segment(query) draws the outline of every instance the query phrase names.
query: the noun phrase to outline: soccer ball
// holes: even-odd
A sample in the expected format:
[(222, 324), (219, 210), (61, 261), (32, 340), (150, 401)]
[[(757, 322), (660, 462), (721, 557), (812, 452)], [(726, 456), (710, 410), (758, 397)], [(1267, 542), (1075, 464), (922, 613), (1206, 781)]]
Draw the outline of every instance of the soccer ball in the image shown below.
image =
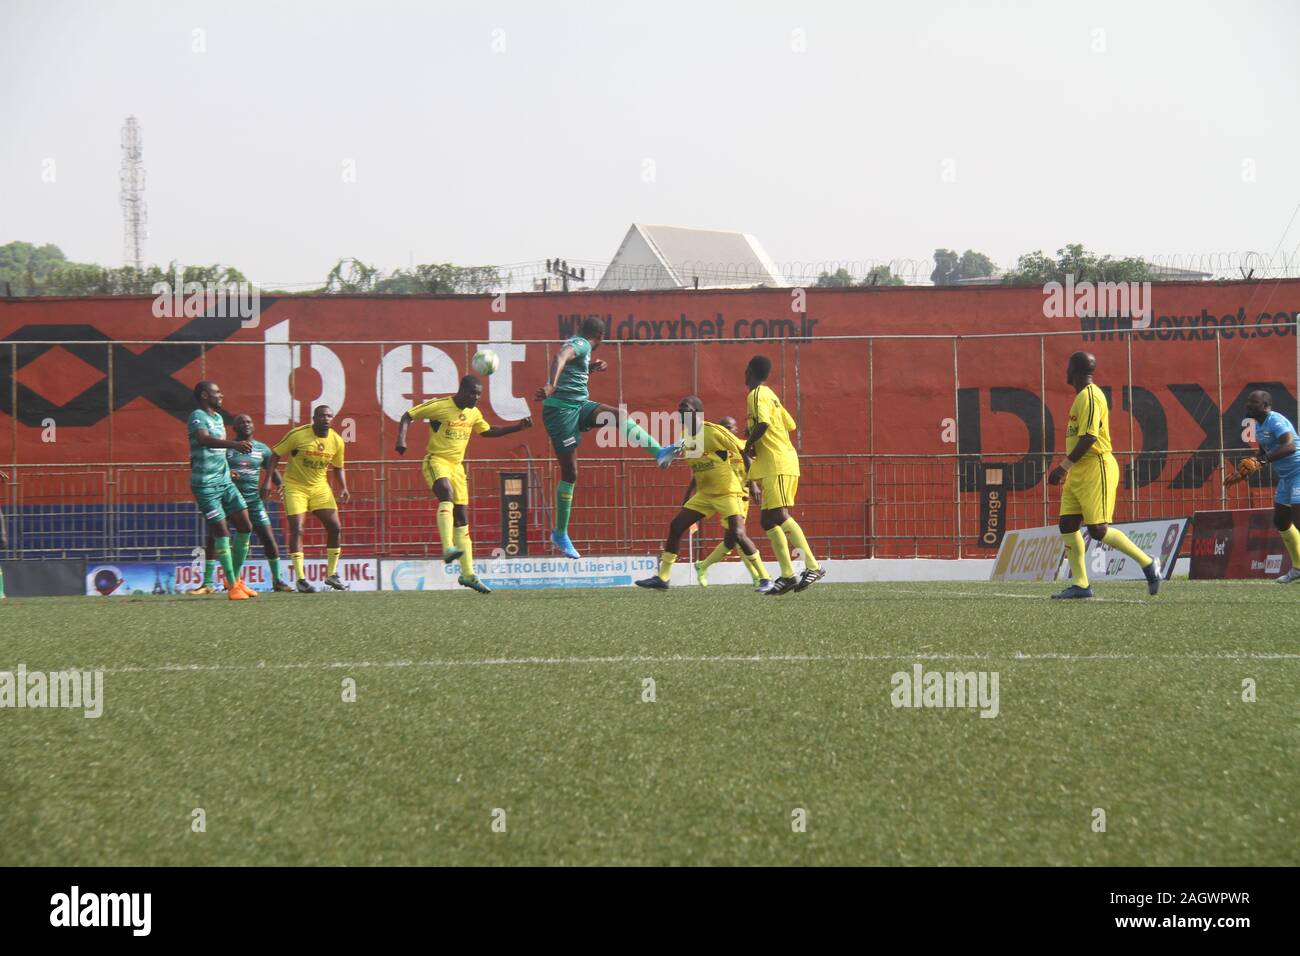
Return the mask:
[(471, 364), (475, 372), (481, 375), (490, 375), (496, 371), (499, 365), (499, 358), (495, 351), (487, 349), (476, 352), (472, 359)]

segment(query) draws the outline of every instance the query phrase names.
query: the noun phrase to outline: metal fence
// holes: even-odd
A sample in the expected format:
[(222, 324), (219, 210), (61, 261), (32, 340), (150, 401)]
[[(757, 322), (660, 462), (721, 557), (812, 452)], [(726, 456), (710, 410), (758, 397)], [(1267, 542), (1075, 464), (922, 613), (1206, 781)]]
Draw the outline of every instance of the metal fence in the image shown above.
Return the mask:
[[(1059, 454), (1060, 410), (1047, 400), (1048, 369), (1079, 342), (1079, 331), (985, 336), (861, 336), (769, 342), (762, 347), (774, 357), (773, 382), (803, 426), (797, 435), (844, 424), (816, 419), (823, 402), (848, 400), (860, 413), (857, 437), (841, 442), (855, 453), (803, 455), (797, 515), (817, 553), (832, 558), (989, 556), (978, 543), (980, 507), (976, 477), (982, 463), (1009, 463), (1011, 483), (1026, 490), (1006, 493), (1007, 528), (1052, 524), (1060, 494), (1042, 478)], [(1211, 405), (1219, 434), (1199, 448), (1143, 449), (1135, 446), (1143, 386), (1179, 380), (1177, 342), (1144, 340), (1125, 332), (1099, 332), (1097, 338), (1125, 351), (1108, 366), (1105, 381), (1112, 383), (1112, 427), (1128, 425), (1114, 453), (1124, 471), (1115, 520), (1183, 516), (1200, 509), (1266, 506), (1271, 499), (1270, 474), (1225, 490), (1218, 476), (1244, 445), (1224, 424), (1233, 393), (1242, 383), (1231, 367), (1248, 348), (1253, 364), (1297, 395), (1300, 343), (1294, 318), (1275, 316), (1225, 349), (1202, 340), (1200, 392)], [(8, 558), (84, 557), (90, 560), (188, 560), (206, 533), (190, 496), (185, 462), (28, 464), (10, 461), (10, 482), (0, 486), (0, 510), (7, 512)], [(584, 458), (571, 524), (573, 539), (586, 554), (655, 553), (689, 480), (682, 469), (660, 472), (648, 458)], [(1013, 358), (1021, 380), (1031, 451), (986, 443), (976, 455), (958, 441), (950, 454), (884, 454), (901, 443), (877, 440), (892, 430), (912, 426), (897, 377), (886, 387), (882, 370), (888, 363), (915, 362), (918, 380), (935, 394), (930, 407), (952, 405), (954, 420), (963, 417), (963, 393), (975, 385), (997, 392), (999, 370), (985, 367), (994, 342), (1003, 369)], [(414, 460), (352, 460), (347, 464), (353, 501), (342, 509), (346, 547), (351, 554), (414, 557), (438, 553), (435, 510)], [(468, 460), (471, 489), (471, 526), (481, 555), (500, 544), (499, 472), (527, 471), (529, 545), (534, 553), (551, 553), (546, 539), (558, 469), (547, 451), (535, 455), (525, 446), (512, 457)], [(741, 367), (761, 339), (616, 344), (610, 400), (623, 401), (623, 362), (644, 360), (638, 350), (653, 349), (652, 360), (678, 395), (699, 390), (704, 367)], [(107, 432), (113, 456), (114, 390), (130, 383), (113, 353), (120, 343), (76, 343), (77, 350), (108, 349)], [(862, 375), (829, 383), (817, 374), (832, 352), (841, 363), (847, 353)], [(195, 350), (201, 375), (208, 347), (260, 348), (259, 343), (189, 343), (167, 346)], [(378, 360), (400, 343), (362, 342)], [(718, 540), (718, 524), (710, 520), (700, 531), (701, 545)], [(475, 343), (459, 340), (438, 344), (468, 356)], [(308, 521), (307, 547), (323, 547), (323, 538)], [(19, 349), (49, 343), (28, 342), (5, 349), (17, 369)], [(274, 502), (269, 510), (282, 534), (282, 513)], [(708, 349), (724, 350), (712, 363), (700, 360)], [(1180, 414), (1201, 414), (1189, 398)], [(10, 408), (20, 401), (14, 375)], [(381, 416), (378, 446), (388, 446)], [(749, 523), (762, 549), (756, 515)], [(550, 354), (556, 342), (533, 343)]]
[[(189, 560), (206, 531), (189, 492), (187, 462), (167, 463), (9, 466), (11, 481), (2, 490), (10, 543), (6, 556), (17, 558), (83, 557), (90, 561)], [(975, 495), (960, 491), (963, 471), (1004, 456), (893, 456), (863, 455), (803, 456), (798, 517), (818, 555), (833, 558), (898, 557), (989, 557), (994, 552), (978, 543), (980, 504)], [(585, 461), (571, 521), (572, 535), (584, 552), (595, 555), (653, 553), (659, 549), (669, 522), (679, 508), (687, 479), (685, 469), (661, 472), (649, 460)], [(361, 461), (347, 465), (352, 502), (341, 507), (346, 551), (357, 556), (434, 556), (440, 553), (433, 502), (416, 463)], [(482, 557), (501, 545), (498, 473), (524, 471), (528, 474), (528, 544), (532, 554), (550, 554), (546, 540), (558, 470), (551, 460), (476, 459), (469, 462), (471, 529)], [(1115, 520), (1188, 515), (1199, 509), (1266, 507), (1272, 498), (1269, 486), (1242, 484), (1227, 490), (1215, 479), (1195, 488), (1174, 488), (1170, 479), (1137, 487), (1142, 455), (1120, 451), (1116, 454), (1124, 473)], [(1006, 495), (1007, 528), (1052, 524), (1058, 511), (1059, 490), (1041, 481), (1037, 487)], [(1171, 452), (1164, 472), (1173, 475), (1188, 461), (1202, 461), (1205, 469), (1218, 469), (1228, 450)], [(720, 539), (720, 524), (708, 520), (699, 530), (697, 548)], [(324, 537), (309, 519), (305, 546), (323, 549)], [(268, 505), (281, 544), (285, 525), (278, 501)], [(761, 550), (767, 550), (754, 514), (748, 524)], [(1043, 454), (1041, 464), (1014, 466), (1048, 468), (1052, 456)]]

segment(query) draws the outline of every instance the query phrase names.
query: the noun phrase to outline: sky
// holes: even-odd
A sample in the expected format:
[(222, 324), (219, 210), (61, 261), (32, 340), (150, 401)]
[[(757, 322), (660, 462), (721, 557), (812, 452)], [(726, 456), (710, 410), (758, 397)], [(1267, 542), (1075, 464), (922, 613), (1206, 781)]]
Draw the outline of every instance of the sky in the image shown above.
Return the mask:
[(1300, 251), (1300, 55), (1300, 5), (1291, 0), (1203, 2), (714, 2), (374, 2), (0, 0), (0, 242), (55, 243), (72, 259), (117, 266), (123, 262), (123, 223), (118, 198), (121, 126), (133, 114), (143, 128), (149, 222), (145, 261), (233, 265), (264, 286), (319, 283), (339, 257), (355, 257), (386, 270), (421, 262), (609, 261), (632, 221), (745, 231), (756, 236), (777, 264), (923, 260), (937, 247), (980, 250), (1004, 266), (1024, 252), (1077, 242), (1112, 255), (1201, 257), (1277, 250)]

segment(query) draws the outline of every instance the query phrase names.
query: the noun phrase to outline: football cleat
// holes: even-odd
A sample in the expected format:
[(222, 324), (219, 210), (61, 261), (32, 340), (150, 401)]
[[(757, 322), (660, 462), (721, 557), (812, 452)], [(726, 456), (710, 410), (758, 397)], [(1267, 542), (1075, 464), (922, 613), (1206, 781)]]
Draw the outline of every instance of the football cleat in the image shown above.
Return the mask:
[(1082, 588), (1072, 584), (1064, 590), (1058, 593), (1051, 595), (1052, 599), (1083, 599), (1095, 597), (1091, 587)]
[(229, 589), (226, 593), (229, 600), (249, 600), (249, 594), (243, 590), (237, 587)]
[(1158, 558), (1154, 558), (1151, 564), (1143, 569), (1147, 583), (1149, 595), (1155, 596), (1158, 592), (1161, 584), (1161, 566)]
[(461, 574), (458, 578), (458, 584), (483, 594), (488, 594), (492, 593), (491, 589), (484, 583), (480, 579), (477, 575), (466, 576)]
[(708, 587), (707, 574), (707, 568), (701, 567), (702, 562), (694, 562), (694, 568), (696, 572), (698, 584), (702, 587)]
[(304, 578), (297, 579), (295, 587), (297, 592), (302, 593), (316, 593), (316, 589)]
[(659, 468), (666, 468), (681, 454), (681, 446), (677, 444), (662, 447), (655, 455), (657, 464)]
[(655, 575), (635, 582), (636, 586), (649, 589), (662, 590), (667, 590), (671, 586), (659, 576)]
[(797, 580), (793, 577), (785, 577), (783, 576), (776, 579), (768, 590), (762, 593), (769, 595), (781, 595), (795, 591), (797, 584)]
[(350, 588), (339, 578), (337, 573), (327, 576), (324, 580), (324, 585), (332, 590), (345, 591)]
[(256, 597), (255, 592), (247, 586), (241, 576), (236, 582), (235, 588), (245, 593), (247, 597), (252, 598)]
[(761, 594), (766, 594), (772, 589), (773, 583), (770, 579), (764, 578), (755, 585), (755, 592)]
[(551, 542), (554, 547), (568, 558), (576, 560), (581, 557), (574, 546), (568, 534), (554, 531), (551, 532)]
[(442, 559), (445, 564), (450, 564), (457, 560), (463, 553), (463, 549), (454, 547), (443, 552)]
[(295, 590), (292, 586), (281, 580), (278, 579), (274, 581), (272, 590), (275, 592), (286, 593), (291, 593)]
[(1300, 580), (1300, 568), (1293, 568), (1290, 571), (1276, 579), (1276, 583), (1287, 584)]
[(205, 584), (187, 591), (186, 594), (191, 595), (209, 595), (215, 593), (215, 589), (211, 586)]
[(816, 569), (806, 569), (800, 573), (798, 582), (794, 589), (796, 592), (801, 591), (825, 577), (826, 571), (822, 568)]

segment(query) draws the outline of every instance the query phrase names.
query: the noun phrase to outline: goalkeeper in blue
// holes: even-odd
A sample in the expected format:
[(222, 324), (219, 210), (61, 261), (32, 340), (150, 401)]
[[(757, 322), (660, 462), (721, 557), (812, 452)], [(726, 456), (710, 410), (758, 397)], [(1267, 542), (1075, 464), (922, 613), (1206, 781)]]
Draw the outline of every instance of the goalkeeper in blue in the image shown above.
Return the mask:
[[(1291, 583), (1300, 579), (1300, 531), (1295, 527), (1294, 519), (1300, 506), (1300, 452), (1297, 448), (1295, 427), (1289, 420), (1271, 407), (1271, 394), (1263, 389), (1250, 392), (1246, 404), (1247, 414), (1256, 422), (1255, 435), (1260, 451), (1257, 461), (1262, 466), (1271, 465), (1278, 479), (1275, 496), (1274, 524), (1290, 557), (1291, 569), (1277, 579), (1278, 583)], [(1239, 467), (1239, 472), (1243, 478), (1256, 469)]]

